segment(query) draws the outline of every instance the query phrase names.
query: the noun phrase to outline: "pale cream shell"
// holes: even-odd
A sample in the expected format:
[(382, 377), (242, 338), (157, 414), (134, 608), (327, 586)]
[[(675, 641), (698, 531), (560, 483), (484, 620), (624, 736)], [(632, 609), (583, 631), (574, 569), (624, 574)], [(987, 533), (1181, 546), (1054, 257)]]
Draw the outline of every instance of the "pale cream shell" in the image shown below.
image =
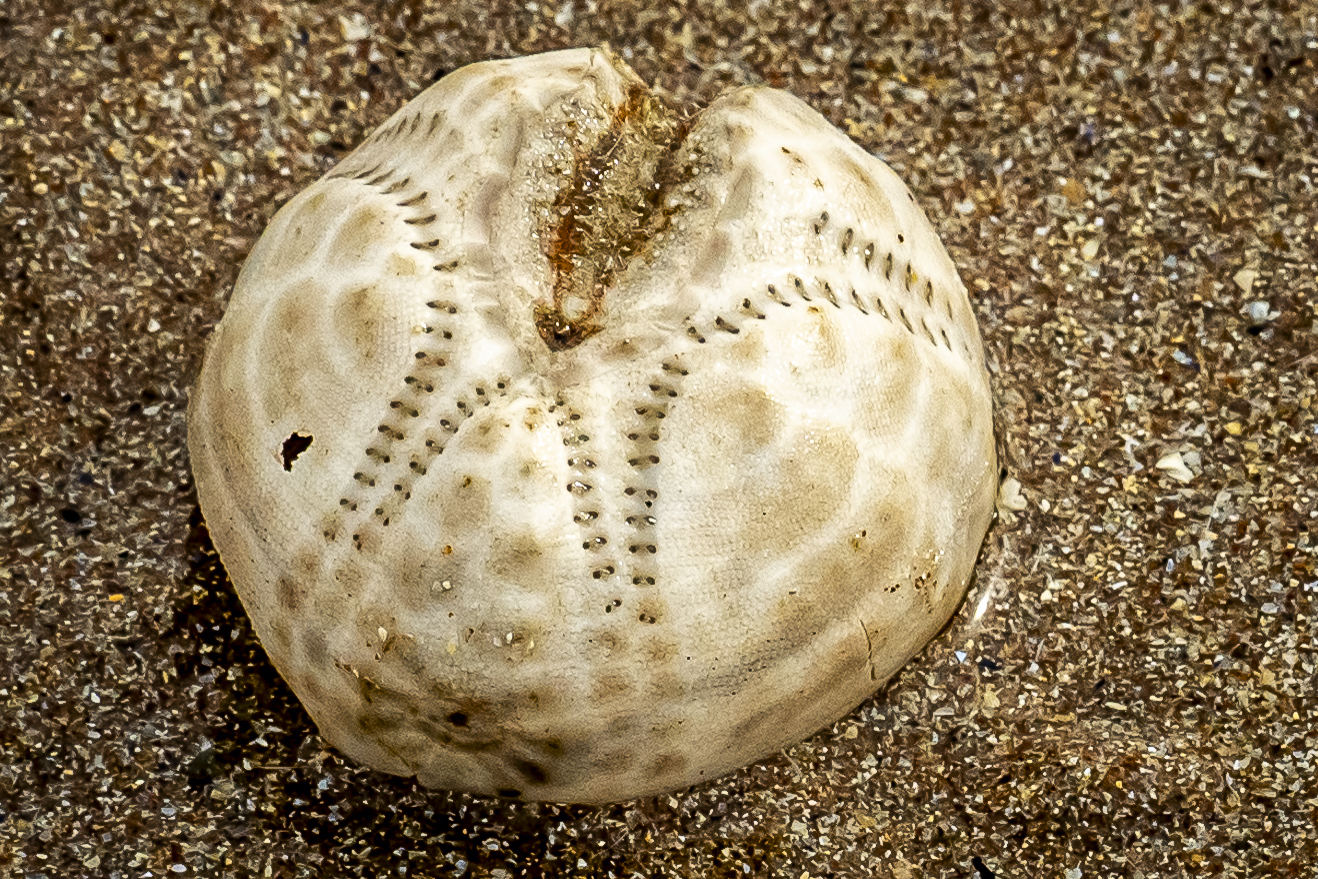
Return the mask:
[[(765, 88), (739, 88), (697, 114), (666, 156), (670, 176), (656, 189), (636, 171), (637, 198), (659, 196), (644, 246), (613, 267), (592, 336), (553, 351), (534, 320), (535, 304), (554, 298), (549, 236), (578, 162), (622, 174), (604, 144), (644, 87), (607, 51), (575, 50), (469, 66), (446, 77), (400, 110), (342, 163), (279, 211), (249, 257), (209, 348), (190, 408), (189, 445), (201, 505), (215, 544), (269, 655), (331, 743), (366, 765), (447, 788), (541, 800), (605, 803), (709, 780), (803, 738), (864, 700), (936, 633), (961, 601), (994, 505), (996, 472), (989, 386), (976, 322), (956, 270), (920, 208), (897, 177), (795, 97)], [(598, 253), (579, 272), (605, 270)]]

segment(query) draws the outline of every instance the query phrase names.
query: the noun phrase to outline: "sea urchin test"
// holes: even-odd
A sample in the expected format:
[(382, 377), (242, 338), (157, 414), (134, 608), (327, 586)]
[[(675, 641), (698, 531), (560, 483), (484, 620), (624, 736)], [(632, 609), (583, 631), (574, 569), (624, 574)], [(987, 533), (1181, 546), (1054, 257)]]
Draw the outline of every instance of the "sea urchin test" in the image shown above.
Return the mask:
[(989, 387), (977, 325), (955, 267), (899, 178), (796, 98), (769, 88), (738, 88), (692, 116), (672, 109), (609, 51), (575, 50), (469, 66), (447, 76), (400, 110), (343, 161), (279, 211), (251, 253), (213, 338), (190, 406), (189, 447), (202, 509), (219, 554), (269, 655), (331, 744), (365, 765), (439, 787), (544, 801), (607, 803), (709, 780), (802, 739), (855, 707), (943, 627), (963, 596), (994, 505), (996, 471)]

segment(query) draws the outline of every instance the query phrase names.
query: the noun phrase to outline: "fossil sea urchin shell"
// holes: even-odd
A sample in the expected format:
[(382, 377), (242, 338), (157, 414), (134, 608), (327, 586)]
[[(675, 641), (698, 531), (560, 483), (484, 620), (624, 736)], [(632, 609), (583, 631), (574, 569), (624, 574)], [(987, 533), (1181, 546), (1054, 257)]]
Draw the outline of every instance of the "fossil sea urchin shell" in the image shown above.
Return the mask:
[(996, 480), (990, 397), (980, 338), (963, 284), (926, 218), (898, 178), (796, 98), (768, 88), (739, 88), (689, 119), (672, 111), (608, 51), (576, 50), (468, 66), (429, 88), (276, 215), (246, 263), (208, 352), (190, 410), (189, 446), (202, 508), (219, 553), (270, 656), (331, 743), (367, 765), (436, 786), (539, 800), (608, 802), (710, 779), (803, 738), (864, 700), (937, 632), (961, 600), (992, 511)]

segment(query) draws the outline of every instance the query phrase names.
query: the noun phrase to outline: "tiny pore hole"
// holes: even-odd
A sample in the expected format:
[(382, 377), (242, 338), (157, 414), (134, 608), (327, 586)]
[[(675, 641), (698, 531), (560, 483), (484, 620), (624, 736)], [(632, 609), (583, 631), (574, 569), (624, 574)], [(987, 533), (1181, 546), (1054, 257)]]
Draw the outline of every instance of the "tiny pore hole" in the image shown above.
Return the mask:
[(284, 470), (291, 472), (293, 464), (304, 451), (313, 443), (313, 435), (294, 432), (285, 439), (282, 445), (281, 454)]

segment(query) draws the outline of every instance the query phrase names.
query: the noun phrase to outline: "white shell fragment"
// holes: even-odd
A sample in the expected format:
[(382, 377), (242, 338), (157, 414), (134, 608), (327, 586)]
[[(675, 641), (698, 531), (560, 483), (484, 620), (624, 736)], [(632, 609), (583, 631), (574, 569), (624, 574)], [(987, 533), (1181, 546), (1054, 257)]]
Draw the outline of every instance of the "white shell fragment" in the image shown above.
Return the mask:
[(1170, 477), (1178, 482), (1188, 483), (1193, 480), (1194, 474), (1187, 466), (1180, 452), (1172, 452), (1164, 455), (1156, 462), (1155, 468), (1164, 471)]
[(403, 108), (333, 170), (281, 209), (251, 253), (208, 351), (190, 410), (189, 446), (202, 508), (218, 551), (271, 658), (331, 743), (366, 765), (444, 788), (546, 801), (606, 803), (709, 780), (808, 736), (870, 695), (937, 632), (961, 601), (994, 506), (997, 485), (989, 387), (976, 323), (954, 266), (912, 196), (889, 168), (864, 152), (798, 99), (768, 88), (739, 88), (691, 118), (671, 110), (608, 51), (575, 50), (469, 66), (448, 76)]

